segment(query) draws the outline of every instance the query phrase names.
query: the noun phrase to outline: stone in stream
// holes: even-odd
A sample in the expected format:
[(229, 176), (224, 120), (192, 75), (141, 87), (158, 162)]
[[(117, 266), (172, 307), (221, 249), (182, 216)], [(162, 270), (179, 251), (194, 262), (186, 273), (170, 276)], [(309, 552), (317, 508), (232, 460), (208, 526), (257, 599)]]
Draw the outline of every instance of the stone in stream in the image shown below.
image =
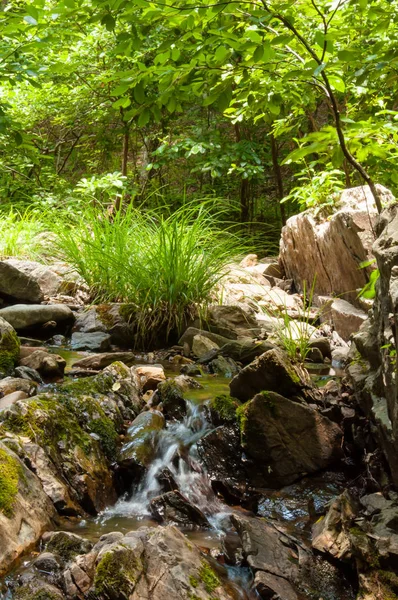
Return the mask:
[(27, 379), (17, 378), (12, 377), (8, 377), (0, 380), (0, 397), (5, 396), (14, 392), (19, 391), (25, 392), (27, 396), (33, 396), (36, 394), (38, 385), (37, 383)]
[(49, 353), (41, 350), (36, 350), (25, 358), (20, 361), (20, 365), (33, 369), (39, 373), (44, 378), (48, 380), (51, 379), (59, 379), (63, 377), (64, 371), (66, 366), (66, 362), (64, 358), (58, 355)]
[(14, 368), (16, 365), (19, 358), (20, 342), (13, 327), (5, 320), (0, 315), (0, 379), (12, 373)]
[(25, 551), (33, 544), (38, 541), (44, 530), (50, 527), (56, 513), (50, 500), (44, 492), (38, 478), (10, 448), (4, 443), (0, 441), (0, 575), (4, 574), (21, 553)]
[(253, 485), (275, 488), (290, 484), (305, 475), (324, 469), (341, 457), (342, 431), (339, 426), (308, 405), (290, 400), (274, 392), (262, 392), (237, 410), (240, 422), (242, 446), (247, 454), (256, 464), (258, 481)]
[(319, 562), (312, 552), (294, 537), (285, 532), (283, 524), (276, 521), (270, 523), (262, 519), (233, 514), (231, 520), (239, 535), (242, 545), (244, 558), (254, 573), (254, 588), (263, 600), (296, 600), (307, 596), (310, 589), (313, 598), (335, 598), (339, 600), (351, 600), (355, 597), (351, 585), (337, 568), (325, 562)]
[(367, 313), (357, 308), (345, 300), (339, 299), (335, 299), (331, 306), (332, 319), (335, 330), (344, 341), (349, 341), (352, 334), (356, 333), (367, 318)]
[(199, 334), (194, 336), (192, 344), (192, 354), (198, 358), (201, 358), (206, 355), (213, 350), (219, 350), (218, 344), (206, 337)]
[(260, 331), (253, 310), (244, 310), (241, 306), (227, 305), (212, 305), (207, 308), (206, 321), (210, 330), (214, 332), (229, 338), (235, 339), (252, 337), (256, 337)]
[(149, 390), (154, 390), (157, 388), (158, 384), (166, 380), (166, 378), (163, 367), (158, 365), (144, 365), (144, 366), (131, 367), (131, 372), (133, 377), (136, 381), (138, 386), (143, 393)]
[(68, 306), (61, 304), (38, 305), (34, 304), (30, 305), (26, 304), (19, 304), (0, 309), (0, 316), (9, 323), (17, 330), (23, 330), (52, 321), (59, 323), (63, 323), (67, 324), (74, 321), (74, 314)]
[(81, 359), (73, 363), (73, 368), (84, 369), (101, 370), (118, 360), (127, 366), (131, 366), (136, 358), (133, 352), (105, 352), (103, 353), (91, 355)]
[(310, 378), (307, 371), (298, 365), (292, 363), (284, 352), (278, 349), (274, 349), (266, 352), (257, 358), (251, 363), (245, 367), (234, 377), (230, 383), (230, 390), (231, 396), (242, 401), (246, 401), (252, 398), (255, 394), (264, 390), (277, 392), (282, 395), (288, 397), (299, 395), (314, 391)]
[(162, 413), (158, 411), (147, 411), (141, 413), (137, 416), (128, 430), (128, 441), (121, 453), (121, 464), (127, 466), (129, 465), (147, 468), (150, 464), (155, 456), (156, 452), (156, 440), (158, 432), (164, 428), (165, 424), (165, 419)]
[(202, 511), (188, 501), (177, 489), (163, 494), (152, 499), (150, 503), (150, 510), (155, 519), (167, 523), (174, 524), (187, 529), (204, 528), (210, 528), (210, 524)]
[(111, 346), (111, 337), (109, 334), (102, 332), (94, 332), (90, 333), (78, 332), (73, 332), (71, 338), (71, 346), (72, 350), (79, 351), (90, 351), (95, 352), (108, 351)]
[(157, 393), (158, 399), (162, 404), (162, 409), (164, 414), (167, 418), (171, 418), (181, 420), (187, 412), (187, 408), (180, 385), (174, 380), (170, 379), (158, 384)]

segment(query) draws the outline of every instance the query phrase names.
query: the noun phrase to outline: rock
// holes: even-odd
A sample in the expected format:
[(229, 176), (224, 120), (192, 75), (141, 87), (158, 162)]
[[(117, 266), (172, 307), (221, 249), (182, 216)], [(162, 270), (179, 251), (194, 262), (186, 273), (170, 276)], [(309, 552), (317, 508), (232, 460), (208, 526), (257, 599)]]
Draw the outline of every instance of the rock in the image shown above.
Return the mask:
[(29, 573), (29, 571), (23, 574), (20, 580), (20, 586), (15, 591), (12, 597), (16, 600), (24, 600), (27, 598), (40, 598), (43, 600), (65, 600), (65, 596), (61, 590), (54, 585), (49, 583), (35, 573)]
[(127, 533), (120, 541), (103, 546), (96, 558), (94, 580), (88, 595), (94, 597), (118, 598), (123, 592), (123, 597), (133, 600), (149, 599), (154, 600), (192, 600), (196, 597), (202, 600), (232, 600), (234, 596), (223, 587), (220, 578), (209, 563), (195, 546), (189, 542), (179, 530), (172, 526), (144, 529)]
[(129, 369), (120, 363), (114, 363), (98, 375), (85, 380), (70, 381), (58, 386), (52, 386), (49, 391), (35, 396), (34, 402), (30, 399), (21, 400), (0, 414), (1, 431), (12, 432), (14, 436), (18, 436), (24, 452), (34, 467), (43, 487), (62, 514), (96, 514), (110, 504), (116, 501), (116, 492), (111, 465), (117, 458), (119, 433), (124, 432), (124, 417), (131, 419), (134, 414), (134, 397), (132, 393), (135, 389), (131, 381)]
[(210, 524), (204, 514), (198, 508), (193, 505), (178, 491), (171, 491), (154, 498), (150, 503), (150, 509), (153, 516), (160, 521), (177, 525), (181, 527), (190, 529), (201, 528), (210, 528)]
[[(280, 256), (287, 277), (293, 279), (298, 290), (302, 290), (304, 281), (309, 285), (315, 282), (315, 293), (322, 295), (344, 295), (345, 298), (354, 302), (357, 294), (355, 290), (360, 289), (367, 283), (369, 269), (359, 269), (360, 263), (370, 258), (373, 239), (373, 234), (377, 213), (373, 198), (367, 185), (345, 190), (340, 197), (339, 208), (332, 216), (318, 221), (310, 210), (290, 218), (283, 229), (280, 250)], [(382, 197), (382, 201), (391, 201), (392, 195), (385, 187), (377, 185), (378, 190)]]
[(241, 306), (225, 305), (212, 305), (208, 307), (206, 318), (209, 328), (212, 332), (217, 333), (226, 337), (231, 337), (231, 331), (235, 338), (248, 337), (256, 337), (259, 332), (258, 324), (254, 316), (254, 311), (244, 310)]
[(101, 370), (108, 366), (114, 362), (119, 361), (130, 367), (135, 362), (135, 355), (131, 352), (103, 352), (105, 353), (90, 355), (73, 363), (73, 368), (99, 370)]
[(230, 378), (237, 374), (239, 371), (239, 367), (232, 358), (226, 357), (226, 358), (220, 355), (209, 363), (209, 368), (211, 372), (225, 377)]
[(183, 365), (180, 370), (180, 373), (185, 376), (193, 377), (196, 376), (200, 376), (202, 375), (202, 371), (200, 367), (198, 365), (194, 364), (186, 364), (188, 365)]
[(54, 554), (50, 552), (42, 552), (38, 557), (34, 559), (33, 563), (36, 568), (40, 571), (44, 571), (48, 573), (54, 573), (60, 570), (61, 565), (58, 557)]
[(194, 355), (200, 358), (208, 354), (210, 351), (219, 349), (219, 347), (216, 343), (205, 337), (201, 335), (195, 335), (193, 339), (192, 347), (192, 351)]
[(86, 539), (73, 533), (65, 531), (57, 531), (55, 532), (48, 532), (44, 534), (42, 540), (45, 545), (46, 551), (59, 556), (63, 561), (67, 562), (79, 555), (84, 554), (90, 551), (93, 545)]
[(243, 504), (251, 508), (257, 502), (249, 485), (251, 479), (250, 464), (250, 459), (242, 456), (239, 431), (234, 423), (217, 427), (198, 440), (197, 445), (198, 454), (210, 479), (212, 487), (216, 493), (222, 495), (229, 504)]
[[(51, 267), (34, 261), (22, 260), (12, 258), (4, 261), (29, 277), (29, 279), (37, 283), (43, 296), (51, 297), (62, 291), (63, 285), (63, 280)], [(19, 298), (23, 300), (27, 298)]]
[(269, 487), (277, 487), (288, 485), (306, 474), (310, 474), (325, 468), (341, 457), (341, 448), (342, 432), (340, 427), (309, 406), (292, 401), (273, 392), (265, 392), (258, 395), (238, 409), (240, 423), (242, 444), (245, 451), (257, 464), (259, 474)]
[(0, 397), (8, 395), (14, 392), (21, 391), (25, 393), (26, 397), (35, 395), (37, 391), (37, 383), (26, 379), (19, 378), (15, 378), (7, 377), (7, 378), (0, 380)]
[(9, 307), (0, 309), (0, 316), (17, 330), (23, 330), (38, 325), (42, 325), (50, 321), (55, 321), (56, 323), (65, 322), (72, 322), (74, 319), (74, 315), (71, 309), (67, 306), (62, 304), (38, 305), (17, 304)]
[(272, 289), (267, 290), (259, 301), (258, 305), (265, 308), (265, 310), (269, 310), (272, 314), (275, 312), (285, 312), (288, 310), (295, 310), (300, 309), (304, 306), (299, 295), (292, 295), (277, 287), (273, 287)]
[(312, 532), (312, 547), (321, 552), (326, 553), (339, 560), (346, 560), (351, 557), (352, 547), (349, 531), (358, 511), (357, 507), (349, 493), (346, 491), (335, 499), (332, 503), (325, 517), (319, 520), (314, 524)]
[(19, 358), (20, 344), (19, 340), (14, 329), (7, 321), (0, 317), (0, 379), (12, 373)]
[(0, 441), (0, 574), (4, 574), (18, 557), (33, 544), (38, 541), (44, 530), (50, 527), (55, 515), (55, 511), (50, 500), (43, 491), (38, 478), (31, 472), (14, 452)]
[(216, 426), (228, 424), (227, 425), (236, 423), (237, 421), (236, 411), (241, 405), (240, 401), (225, 394), (221, 394), (212, 398), (208, 403), (208, 407), (210, 414), (211, 422)]
[(142, 366), (132, 367), (131, 372), (137, 379), (138, 384), (143, 393), (149, 390), (154, 390), (157, 388), (158, 384), (166, 380), (166, 377), (162, 366), (151, 365), (149, 366)]
[(218, 352), (213, 356), (211, 356), (205, 361), (206, 356), (201, 359), (205, 362), (209, 362), (215, 359), (218, 354), (232, 359), (245, 365), (252, 362), (257, 357), (267, 351), (276, 348), (273, 344), (267, 341), (259, 342), (247, 339), (247, 340), (232, 340), (222, 346)]
[(335, 598), (341, 600), (351, 600), (354, 596), (352, 585), (344, 576), (342, 572), (324, 561), (320, 564), (311, 552), (302, 544), (298, 540), (284, 532), (282, 524), (277, 522), (270, 523), (263, 519), (246, 517), (235, 513), (231, 518), (241, 540), (244, 559), (254, 573), (254, 587), (261, 598), (268, 600), (296, 600), (307, 597), (310, 589), (310, 596), (316, 598)]
[(0, 411), (10, 407), (16, 402), (23, 399), (27, 398), (28, 396), (25, 392), (21, 391), (17, 391), (10, 393), (1, 398), (0, 399)]
[(193, 389), (201, 389), (203, 386), (195, 379), (184, 374), (182, 374), (174, 378), (174, 381), (181, 391), (182, 392)]
[(109, 334), (101, 332), (84, 333), (82, 332), (73, 332), (71, 339), (71, 348), (74, 350), (86, 350), (95, 352), (102, 351), (106, 351), (110, 349), (111, 345), (111, 337)]
[(4, 261), (0, 261), (0, 295), (7, 298), (35, 303), (43, 301), (43, 296), (40, 287), (36, 281), (28, 276), (24, 273), (10, 264)]
[(258, 264), (258, 256), (255, 254), (248, 254), (240, 263), (240, 267), (244, 268), (254, 266)]
[(331, 359), (332, 357), (330, 340), (326, 337), (318, 337), (310, 340), (309, 343), (310, 348), (314, 348), (318, 349), (321, 353), (323, 358), (327, 358)]
[(169, 379), (158, 384), (157, 394), (162, 405), (163, 413), (169, 418), (181, 420), (186, 413), (187, 409), (180, 385), (174, 380)]
[(189, 327), (182, 336), (179, 341), (179, 345), (183, 346), (187, 343), (191, 351), (192, 348), (193, 340), (196, 335), (201, 335), (199, 336), (205, 337), (212, 341), (220, 347), (229, 342), (230, 342), (230, 338), (225, 337), (214, 333), (203, 330), (198, 329), (194, 327)]
[(284, 274), (282, 270), (278, 261), (274, 261), (266, 264), (264, 266), (263, 274), (266, 275), (280, 279), (283, 279)]
[(165, 424), (164, 416), (158, 411), (149, 411), (141, 413), (137, 416), (128, 430), (128, 442), (123, 448), (121, 455), (123, 463), (132, 463), (144, 468), (148, 467), (155, 455), (156, 451), (156, 447), (155, 443), (158, 432), (164, 428)]
[(15, 368), (14, 373), (16, 377), (41, 384), (43, 383), (43, 381), (40, 375), (36, 370), (26, 366), (19, 366)]
[(332, 352), (332, 366), (343, 367), (345, 366), (349, 359), (349, 355), (350, 349), (347, 345), (347, 347), (338, 347), (333, 349)]
[(355, 307), (347, 301), (341, 299), (337, 299), (333, 301), (331, 308), (332, 320), (336, 332), (341, 336), (343, 340), (348, 341), (353, 333), (356, 333), (367, 318), (367, 314), (363, 311)]
[(398, 404), (396, 386), (396, 327), (395, 323), (398, 305), (398, 206), (395, 204), (381, 213), (377, 229), (377, 238), (373, 248), (380, 274), (376, 289), (376, 297), (369, 319), (369, 326), (360, 331), (361, 338), (355, 353), (355, 341), (352, 347), (354, 360), (348, 368), (349, 375), (355, 390), (356, 399), (361, 409), (370, 421), (373, 435), (376, 443), (382, 449), (389, 466), (394, 485), (398, 486)]
[(277, 392), (288, 397), (295, 396), (312, 387), (312, 385), (307, 371), (299, 366), (290, 362), (287, 356), (280, 350), (274, 349), (266, 352), (242, 369), (232, 380), (230, 384), (230, 392), (231, 396), (242, 401), (246, 401), (252, 398), (256, 394), (264, 390)]
[(307, 354), (305, 358), (307, 362), (318, 363), (323, 363), (324, 359), (322, 352), (317, 348), (313, 347), (312, 348), (310, 347)]
[(51, 354), (40, 350), (36, 350), (27, 357), (20, 361), (20, 365), (36, 370), (38, 373), (46, 379), (59, 379), (63, 377), (64, 372), (66, 365), (66, 361), (60, 356), (55, 354)]

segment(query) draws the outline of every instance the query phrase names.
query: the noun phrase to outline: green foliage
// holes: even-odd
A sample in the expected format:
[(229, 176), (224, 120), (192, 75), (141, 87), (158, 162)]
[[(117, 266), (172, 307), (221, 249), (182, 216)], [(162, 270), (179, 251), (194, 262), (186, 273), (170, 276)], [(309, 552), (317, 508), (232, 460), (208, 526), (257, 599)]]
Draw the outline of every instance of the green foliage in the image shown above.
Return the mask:
[[(369, 299), (374, 299), (376, 295), (376, 285), (378, 280), (380, 276), (380, 272), (378, 268), (371, 271), (368, 282), (367, 282), (358, 295), (358, 297)], [(376, 259), (370, 259), (372, 260), (362, 262), (360, 265), (360, 268), (364, 269), (374, 264)]]
[(46, 227), (43, 220), (43, 216), (33, 209), (27, 209), (23, 212), (10, 208), (8, 211), (0, 212), (0, 258), (13, 257), (28, 257), (32, 259), (36, 258), (45, 251), (46, 244), (45, 235)]
[(310, 165), (296, 175), (300, 185), (293, 188), (287, 196), (283, 200), (283, 202), (293, 202), (298, 204), (300, 210), (312, 209), (314, 214), (323, 216), (330, 215), (335, 207), (339, 198), (341, 191), (344, 189), (343, 172), (337, 169), (325, 170), (319, 172), (315, 171), (314, 167)]
[[(314, 279), (309, 290), (306, 281), (303, 282), (303, 292), (302, 296), (303, 302), (303, 307), (300, 311), (300, 315), (298, 319), (293, 319), (289, 314), (289, 310), (286, 305), (280, 310), (273, 310), (262, 306), (263, 311), (270, 317), (274, 319), (277, 324), (273, 333), (275, 340), (285, 351), (291, 360), (296, 361), (304, 362), (310, 350), (310, 341), (314, 331), (314, 317), (312, 307), (316, 279)], [(278, 322), (282, 319), (282, 323)]]
[(217, 219), (206, 205), (199, 208), (189, 203), (166, 218), (134, 209), (131, 204), (124, 213), (119, 211), (111, 218), (89, 207), (76, 221), (72, 228), (65, 224), (58, 234), (60, 255), (76, 269), (90, 287), (94, 298), (100, 302), (117, 301), (131, 303), (130, 318), (136, 329), (138, 344), (145, 344), (155, 332), (164, 330), (166, 339), (172, 331), (180, 331), (198, 305), (206, 305), (210, 300), (227, 264), (243, 247), (232, 233), (217, 226)]

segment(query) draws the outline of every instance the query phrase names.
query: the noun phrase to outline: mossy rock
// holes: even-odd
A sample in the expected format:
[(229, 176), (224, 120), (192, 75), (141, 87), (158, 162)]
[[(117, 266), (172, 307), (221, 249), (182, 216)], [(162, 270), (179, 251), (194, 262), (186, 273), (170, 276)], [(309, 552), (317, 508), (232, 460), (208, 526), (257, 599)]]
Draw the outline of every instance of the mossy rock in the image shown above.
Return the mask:
[(19, 359), (20, 345), (19, 339), (14, 329), (10, 324), (0, 317), (0, 378), (11, 374), (13, 371)]
[(119, 544), (103, 555), (98, 563), (95, 574), (93, 595), (98, 598), (107, 598), (111, 599), (118, 598), (128, 598), (134, 590), (137, 581), (143, 570), (143, 563), (134, 550), (122, 544)]
[(241, 405), (240, 401), (227, 394), (221, 394), (210, 400), (209, 407), (212, 421), (216, 426), (224, 424), (232, 424), (237, 422), (237, 416), (236, 411)]
[(79, 555), (88, 553), (91, 549), (92, 545), (88, 540), (70, 532), (60, 531), (51, 534), (46, 534), (51, 536), (46, 545), (46, 551), (57, 555), (66, 561), (69, 561)]
[(0, 510), (6, 517), (11, 518), (13, 514), (13, 510), (14, 502), (18, 492), (19, 486), (19, 481), (23, 474), (21, 466), (17, 460), (4, 449), (0, 447)]
[(165, 424), (164, 416), (159, 411), (147, 411), (140, 414), (133, 422), (128, 431), (128, 437), (129, 441), (123, 449), (121, 456), (122, 461), (132, 461), (143, 467), (147, 468), (155, 456), (156, 450), (156, 442), (159, 431), (163, 429)]
[(168, 417), (180, 420), (185, 415), (187, 410), (181, 387), (173, 380), (171, 379), (158, 384), (158, 390), (159, 398), (162, 403), (163, 413)]

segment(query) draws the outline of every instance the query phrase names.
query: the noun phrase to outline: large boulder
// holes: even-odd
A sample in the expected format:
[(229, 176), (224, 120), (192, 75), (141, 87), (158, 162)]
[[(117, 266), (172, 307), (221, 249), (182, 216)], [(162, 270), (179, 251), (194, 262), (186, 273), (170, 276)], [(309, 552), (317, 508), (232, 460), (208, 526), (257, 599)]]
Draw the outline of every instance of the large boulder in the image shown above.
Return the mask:
[(0, 378), (4, 377), (11, 374), (19, 358), (20, 342), (13, 327), (5, 320), (0, 315)]
[(21, 553), (28, 549), (31, 545), (38, 541), (44, 530), (50, 527), (56, 513), (50, 500), (44, 492), (37, 476), (28, 469), (20, 458), (4, 443), (0, 441), (0, 575), (4, 574)]
[(128, 442), (123, 448), (121, 455), (122, 460), (125, 464), (130, 463), (135, 466), (147, 468), (152, 461), (156, 452), (156, 442), (159, 431), (163, 429), (165, 425), (165, 420), (163, 414), (158, 411), (146, 411), (138, 415), (128, 430)]
[(50, 321), (58, 323), (63, 322), (73, 322), (74, 315), (71, 309), (67, 306), (62, 304), (40, 305), (34, 304), (30, 305), (24, 304), (19, 304), (0, 309), (0, 317), (12, 325), (17, 330), (27, 329), (34, 326), (44, 324)]
[(246, 401), (252, 398), (256, 394), (264, 390), (277, 392), (288, 397), (299, 395), (312, 388), (311, 382), (307, 371), (300, 366), (292, 363), (284, 353), (278, 349), (273, 349), (267, 351), (241, 370), (230, 382), (230, 390), (231, 396), (242, 401)]
[[(282, 231), (280, 250), (281, 261), (288, 277), (293, 279), (298, 290), (302, 290), (304, 281), (308, 286), (315, 282), (315, 293), (323, 295), (344, 295), (345, 299), (356, 301), (357, 290), (367, 284), (369, 269), (360, 269), (360, 263), (370, 259), (377, 212), (372, 195), (368, 186), (360, 186), (343, 191), (338, 207), (331, 217), (323, 219), (316, 218), (311, 210), (306, 211), (290, 218)], [(378, 190), (383, 202), (394, 200), (391, 192), (378, 184)]]
[(265, 481), (269, 487), (280, 487), (291, 483), (303, 476), (323, 469), (337, 460), (341, 455), (342, 432), (339, 426), (320, 414), (319, 411), (307, 405), (292, 401), (274, 392), (262, 392), (238, 409), (240, 423), (242, 444), (247, 455), (253, 459), (258, 467), (258, 487)]
[(135, 355), (131, 352), (105, 352), (98, 354), (90, 355), (73, 363), (72, 368), (97, 370), (101, 370), (108, 366), (114, 362), (119, 361), (130, 367), (135, 362)]
[(351, 353), (352, 362), (348, 368), (350, 376), (355, 388), (357, 399), (363, 411), (372, 424), (372, 429), (378, 444), (383, 450), (390, 468), (394, 484), (398, 487), (398, 412), (397, 379), (397, 335), (396, 316), (398, 312), (398, 205), (395, 204), (381, 214), (377, 229), (378, 236), (373, 248), (380, 274), (377, 285), (375, 302), (368, 321), (362, 325), (358, 334), (354, 335)]
[(63, 279), (49, 266), (33, 261), (16, 259), (12, 258), (4, 261), (6, 263), (17, 269), (28, 277), (33, 282), (37, 283), (43, 296), (51, 297), (62, 291)]
[(49, 353), (41, 350), (36, 350), (20, 361), (20, 365), (35, 370), (44, 378), (48, 380), (57, 379), (62, 379), (66, 365), (66, 362), (64, 358), (58, 355)]
[(258, 325), (254, 315), (254, 311), (250, 310), (244, 310), (241, 306), (227, 305), (213, 305), (208, 307), (206, 319), (209, 329), (213, 332), (229, 338), (254, 337), (259, 333)]
[(206, 517), (201, 510), (192, 504), (177, 490), (173, 490), (165, 493), (152, 499), (150, 503), (150, 509), (153, 516), (160, 521), (177, 525), (186, 529), (207, 528), (211, 527)]
[(23, 272), (4, 261), (0, 261), (0, 296), (16, 301), (23, 301), (35, 303), (42, 301), (44, 297), (38, 283)]
[(335, 598), (341, 600), (351, 600), (354, 596), (352, 587), (341, 572), (330, 564), (317, 562), (315, 556), (301, 543), (297, 539), (285, 532), (282, 524), (277, 522), (267, 523), (264, 519), (252, 518), (238, 514), (233, 514), (231, 520), (237, 531), (242, 544), (243, 558), (254, 574), (253, 586), (259, 597), (264, 600), (298, 600), (302, 598)]
[(335, 299), (331, 305), (331, 309), (332, 321), (335, 329), (339, 336), (345, 341), (349, 341), (352, 334), (356, 333), (367, 318), (366, 312), (341, 299)]

